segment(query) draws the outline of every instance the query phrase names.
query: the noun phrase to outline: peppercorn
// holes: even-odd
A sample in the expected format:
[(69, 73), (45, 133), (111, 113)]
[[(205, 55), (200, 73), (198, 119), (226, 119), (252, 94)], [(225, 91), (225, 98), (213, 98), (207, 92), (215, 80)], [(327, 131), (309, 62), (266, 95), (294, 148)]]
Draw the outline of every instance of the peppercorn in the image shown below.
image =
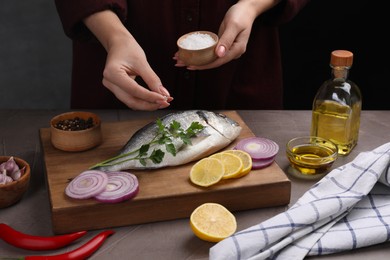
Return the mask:
[(94, 126), (93, 118), (91, 117), (87, 118), (89, 119), (85, 119), (78, 117), (74, 117), (76, 118), (61, 120), (54, 125), (55, 128), (66, 131), (73, 131), (84, 130), (90, 128)]

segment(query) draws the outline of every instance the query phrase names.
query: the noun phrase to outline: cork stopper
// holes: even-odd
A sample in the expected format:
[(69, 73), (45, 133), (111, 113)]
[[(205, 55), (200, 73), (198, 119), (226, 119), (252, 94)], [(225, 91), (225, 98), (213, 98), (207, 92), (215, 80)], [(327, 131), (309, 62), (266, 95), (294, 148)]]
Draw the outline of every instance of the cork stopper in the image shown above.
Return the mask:
[(344, 66), (351, 67), (353, 62), (353, 53), (349, 51), (345, 50), (336, 50), (331, 53), (331, 59), (330, 64), (333, 66)]

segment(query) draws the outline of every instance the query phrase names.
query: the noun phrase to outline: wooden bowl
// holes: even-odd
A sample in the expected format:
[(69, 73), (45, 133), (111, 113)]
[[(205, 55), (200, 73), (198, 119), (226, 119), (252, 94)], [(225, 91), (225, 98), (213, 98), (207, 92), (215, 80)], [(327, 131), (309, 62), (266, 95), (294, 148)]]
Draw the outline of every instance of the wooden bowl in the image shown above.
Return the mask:
[[(69, 112), (58, 115), (51, 119), (50, 126), (51, 124), (51, 141), (52, 145), (58, 149), (65, 151), (72, 152), (76, 152), (88, 150), (97, 146), (102, 143), (101, 122), (99, 116), (93, 113), (89, 112), (77, 111)], [(92, 119), (93, 123), (92, 127), (80, 130), (76, 129), (70, 130), (65, 130), (57, 128), (58, 123), (65, 122), (65, 120), (74, 120), (77, 118), (81, 119), (85, 121)]]
[(199, 66), (207, 64), (213, 62), (217, 57), (215, 53), (215, 48), (219, 39), (216, 34), (208, 31), (195, 31), (186, 34), (180, 37), (177, 41), (179, 59), (184, 62), (186, 66), (193, 65)]
[[(20, 201), (24, 194), (27, 190), (29, 185), (31, 173), (30, 166), (27, 162), (20, 158), (13, 157), (19, 168), (25, 167), (24, 173), (18, 180), (5, 184), (0, 184), (0, 208), (4, 208), (12, 205)], [(0, 164), (9, 160), (12, 156), (0, 156)]]

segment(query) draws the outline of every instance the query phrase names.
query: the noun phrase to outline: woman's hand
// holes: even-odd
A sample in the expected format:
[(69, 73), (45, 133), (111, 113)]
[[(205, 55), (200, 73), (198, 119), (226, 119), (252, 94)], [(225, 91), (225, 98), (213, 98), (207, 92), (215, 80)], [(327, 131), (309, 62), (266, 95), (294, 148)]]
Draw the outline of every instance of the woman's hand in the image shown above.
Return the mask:
[[(228, 10), (220, 26), (218, 34), (219, 36), (219, 41), (216, 47), (215, 52), (218, 58), (210, 64), (199, 66), (187, 66), (188, 70), (198, 70), (209, 69), (218, 67), (235, 59), (238, 59), (241, 55), (245, 53), (254, 20), (261, 14), (276, 5), (281, 0), (240, 0)], [(174, 58), (177, 62), (175, 66), (180, 67), (186, 66), (183, 62), (179, 60), (177, 51)]]
[[(107, 52), (107, 58), (105, 68), (103, 74), (103, 85), (109, 89), (116, 97), (130, 108), (136, 110), (147, 110), (149, 111), (169, 107), (169, 102), (173, 100), (166, 88), (162, 84), (160, 79), (151, 68), (146, 58), (144, 51), (130, 33), (123, 25), (114, 12), (107, 10), (92, 15), (86, 18), (84, 22), (87, 26), (103, 45)], [(141, 77), (147, 85), (148, 89), (138, 84), (135, 80), (137, 76)]]

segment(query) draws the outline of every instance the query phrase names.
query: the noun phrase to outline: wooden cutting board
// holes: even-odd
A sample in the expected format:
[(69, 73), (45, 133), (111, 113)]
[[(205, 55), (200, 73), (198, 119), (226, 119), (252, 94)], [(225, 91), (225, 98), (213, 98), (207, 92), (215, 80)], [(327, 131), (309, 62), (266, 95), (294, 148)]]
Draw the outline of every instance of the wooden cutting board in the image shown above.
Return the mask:
[[(284, 205), (290, 203), (291, 184), (286, 175), (275, 162), (267, 168), (252, 171), (247, 175), (238, 179), (224, 180), (213, 186), (204, 188), (193, 185), (189, 179), (190, 168), (195, 163), (190, 163), (185, 165), (154, 170), (132, 171), (139, 179), (140, 191), (134, 199), (116, 204), (108, 204), (100, 203), (92, 199), (84, 200), (78, 200), (69, 198), (63, 193), (70, 179), (73, 178), (96, 163), (116, 155), (119, 149), (125, 144), (135, 131), (147, 124), (150, 120), (134, 120), (128, 121), (102, 123), (103, 143), (94, 149), (82, 152), (64, 152), (53, 147), (50, 141), (50, 128), (40, 128), (40, 135), (43, 152), (51, 208), (53, 231), (58, 234), (67, 233), (82, 230), (90, 230), (190, 217), (192, 211), (198, 206), (206, 202), (215, 202), (223, 205), (232, 211)], [(240, 140), (254, 135), (236, 111), (226, 111), (225, 114), (238, 122), (243, 128), (239, 137), (230, 145), (223, 149), (230, 149)]]

